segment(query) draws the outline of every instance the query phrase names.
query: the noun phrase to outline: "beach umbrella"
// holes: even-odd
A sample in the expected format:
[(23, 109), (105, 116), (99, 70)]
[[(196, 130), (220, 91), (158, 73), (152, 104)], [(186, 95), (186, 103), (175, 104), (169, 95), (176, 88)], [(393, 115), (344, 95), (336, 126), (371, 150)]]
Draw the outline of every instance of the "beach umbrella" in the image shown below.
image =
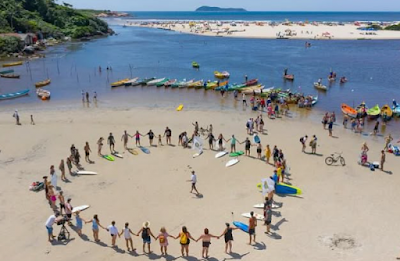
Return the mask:
[(270, 178), (264, 178), (266, 179), (262, 179), (261, 183), (262, 193), (264, 196), (270, 192), (274, 191), (275, 189), (275, 181)]

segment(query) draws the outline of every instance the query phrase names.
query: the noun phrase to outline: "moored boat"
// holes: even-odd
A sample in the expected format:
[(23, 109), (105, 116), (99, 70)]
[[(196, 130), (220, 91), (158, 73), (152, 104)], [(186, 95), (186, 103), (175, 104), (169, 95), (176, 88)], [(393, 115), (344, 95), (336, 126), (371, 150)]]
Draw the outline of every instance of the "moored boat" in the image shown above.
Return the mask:
[(392, 108), (393, 116), (399, 117), (400, 115), (400, 106), (397, 106)]
[[(177, 79), (172, 79), (170, 80), (169, 80), (163, 84), (165, 87), (170, 87), (177, 82)], [(158, 88), (158, 85), (157, 86)]]
[(311, 106), (317, 105), (316, 104), (318, 101), (318, 94), (316, 97), (315, 95), (312, 99)]
[(165, 80), (166, 80), (165, 76), (164, 78), (155, 79), (147, 82), (146, 85), (151, 86), (157, 85), (156, 84), (161, 82)]
[(125, 79), (111, 83), (111, 87), (117, 87), (122, 86), (131, 79), (127, 78)]
[(124, 83), (125, 86), (131, 86), (138, 81), (139, 78), (137, 77), (132, 79), (131, 79)]
[(214, 74), (214, 76), (221, 79), (228, 78), (230, 77), (230, 74), (226, 71), (221, 72), (217, 71), (215, 71)]
[(262, 89), (265, 87), (260, 84), (259, 85), (248, 87), (242, 88), (241, 91), (242, 93), (247, 94), (253, 94), (253, 93), (257, 94), (261, 92), (261, 88)]
[(19, 66), (23, 64), (23, 62), (21, 61), (17, 62), (15, 62), (3, 64), (2, 66), (5, 67)]
[(42, 99), (42, 100), (46, 100), (50, 99), (51, 94), (50, 91), (40, 88), (39, 87), (36, 91), (38, 97)]
[(246, 81), (244, 84), (247, 86), (252, 86), (257, 84), (258, 83), (258, 79), (251, 79), (253, 80)]
[(144, 78), (140, 80), (139, 80), (136, 82), (131, 85), (133, 86), (141, 85), (145, 85), (150, 81), (151, 81), (155, 79), (155, 77), (150, 77), (152, 78)]
[(286, 75), (284, 75), (284, 79), (286, 80), (293, 81), (294, 79), (294, 75), (290, 74)]
[(6, 70), (0, 71), (0, 75), (3, 74), (10, 74), (14, 73), (14, 70), (12, 69), (8, 70)]
[(367, 112), (368, 118), (373, 119), (374, 119), (378, 118), (381, 112), (379, 105), (375, 105), (375, 106), (367, 110)]
[(393, 115), (393, 112), (389, 105), (385, 104), (387, 105), (384, 105), (381, 109), (381, 115), (383, 120), (390, 120)]
[(326, 88), (328, 87), (317, 82), (315, 82), (314, 85), (315, 88), (319, 90), (326, 91), (327, 91), (328, 88)]
[(192, 67), (195, 68), (200, 68), (200, 65), (196, 62), (194, 62), (196, 61), (192, 62)]
[(356, 110), (348, 105), (343, 103), (341, 106), (341, 109), (344, 114), (349, 116), (353, 118), (356, 118), (358, 113), (357, 112)]
[(51, 83), (51, 79), (49, 79), (39, 82), (38, 81), (35, 85), (36, 88), (42, 87), (50, 84)]
[(189, 84), (188, 85), (187, 87), (190, 88), (196, 87), (195, 88), (199, 86), (203, 86), (204, 82), (203, 84), (203, 80), (198, 80), (200, 81), (196, 81)]
[(27, 90), (24, 90), (12, 93), (4, 94), (0, 94), (0, 100), (3, 100), (16, 98), (26, 95), (28, 95), (29, 91), (29, 89), (25, 89)]
[(19, 79), (20, 77), (20, 75), (14, 74), (0, 74), (0, 77), (5, 78)]

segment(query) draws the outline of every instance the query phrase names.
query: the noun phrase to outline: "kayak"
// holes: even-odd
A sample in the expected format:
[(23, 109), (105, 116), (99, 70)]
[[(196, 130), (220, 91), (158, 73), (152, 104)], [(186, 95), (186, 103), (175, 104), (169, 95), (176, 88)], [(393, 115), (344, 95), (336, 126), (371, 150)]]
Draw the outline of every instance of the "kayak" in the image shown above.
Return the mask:
[(125, 79), (111, 83), (111, 87), (117, 87), (122, 86), (131, 79), (127, 78)]
[(379, 117), (379, 116), (381, 112), (379, 105), (375, 105), (375, 106), (367, 110), (367, 114), (370, 119), (373, 119)]
[(358, 113), (357, 112), (356, 110), (348, 105), (343, 103), (341, 106), (341, 109), (344, 114), (354, 118), (356, 118)]
[(27, 90), (24, 90), (17, 92), (5, 94), (0, 94), (0, 100), (4, 100), (9, 99), (20, 97), (26, 95), (28, 95), (29, 91), (29, 89), (25, 89)]

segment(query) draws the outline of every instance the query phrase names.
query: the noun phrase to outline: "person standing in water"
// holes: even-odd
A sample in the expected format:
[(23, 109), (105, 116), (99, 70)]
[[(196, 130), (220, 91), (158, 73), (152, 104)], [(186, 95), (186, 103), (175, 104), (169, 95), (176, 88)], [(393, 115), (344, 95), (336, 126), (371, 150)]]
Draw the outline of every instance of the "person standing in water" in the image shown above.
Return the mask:
[[(220, 237), (224, 236), (225, 244), (225, 254), (232, 253), (232, 249), (233, 233), (232, 234), (233, 230), (239, 229), (237, 228), (231, 228), (229, 223), (226, 223), (226, 227), (222, 234), (221, 233)], [(229, 252), (228, 251), (229, 248)]]
[(137, 235), (133, 233), (129, 227), (129, 223), (127, 222), (126, 221), (124, 229), (122, 229), (121, 234), (120, 232), (119, 236), (124, 235), (124, 236), (126, 243), (127, 251), (134, 251), (137, 249), (133, 247), (133, 241), (131, 235), (135, 235), (135, 236)]
[(125, 151), (127, 149), (127, 145), (129, 140), (129, 137), (133, 137), (129, 135), (125, 129), (124, 133), (121, 138), (121, 141), (123, 141)]
[(108, 138), (108, 142), (107, 143), (109, 144), (110, 150), (111, 153), (115, 153), (114, 146), (115, 148), (115, 140), (111, 132)]
[(202, 242), (202, 257), (207, 259), (208, 258), (210, 257), (208, 255), (209, 251), (209, 247), (211, 243), (211, 237), (219, 239), (220, 238), (209, 233), (208, 227), (204, 229), (204, 234), (200, 236), (197, 240), (194, 241), (198, 242), (201, 238)]

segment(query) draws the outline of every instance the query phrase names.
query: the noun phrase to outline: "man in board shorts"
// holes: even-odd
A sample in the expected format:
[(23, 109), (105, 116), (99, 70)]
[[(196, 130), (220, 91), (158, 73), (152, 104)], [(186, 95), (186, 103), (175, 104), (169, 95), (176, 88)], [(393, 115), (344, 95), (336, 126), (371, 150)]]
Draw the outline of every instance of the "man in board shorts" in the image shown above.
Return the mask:
[(256, 242), (256, 238), (255, 229), (257, 225), (257, 220), (254, 216), (254, 211), (250, 212), (250, 216), (251, 216), (249, 220), (249, 245), (251, 245), (252, 241), (252, 237), (255, 244)]

